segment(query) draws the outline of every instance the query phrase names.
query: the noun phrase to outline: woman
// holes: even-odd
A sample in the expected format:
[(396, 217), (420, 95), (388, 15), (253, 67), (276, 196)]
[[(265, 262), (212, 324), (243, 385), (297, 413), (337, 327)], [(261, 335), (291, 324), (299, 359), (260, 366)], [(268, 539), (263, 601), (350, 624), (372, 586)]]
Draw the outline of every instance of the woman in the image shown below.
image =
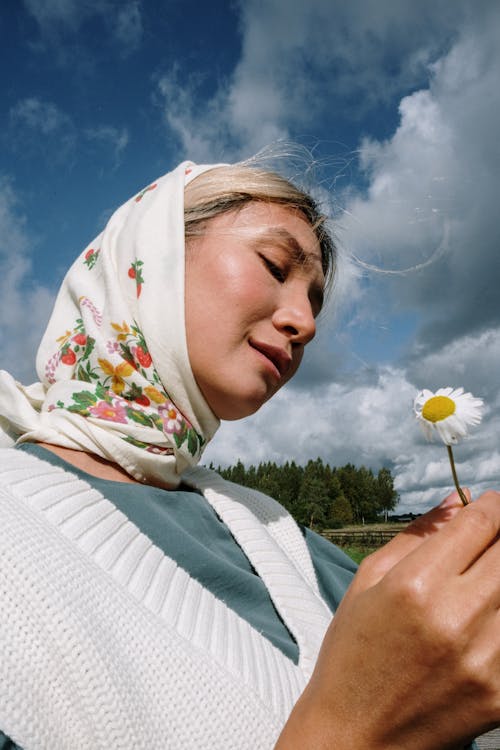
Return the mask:
[[(0, 724), (6, 738), (23, 748), (278, 748), (454, 748), (498, 721), (498, 635), (482, 653), (488, 676), (482, 681), (463, 662), (465, 632), (456, 621), (440, 623), (424, 594), (454, 590), (455, 599), (445, 611), (465, 611), (471, 597), (453, 587), (460, 563), (473, 570), (481, 559), (498, 568), (498, 550), (491, 545), (500, 524), (498, 497), (491, 492), (460, 513), (455, 496), (362, 567), (332, 624), (330, 619), (355, 571), (346, 556), (313, 534), (299, 530), (285, 510), (265, 495), (236, 486), (195, 465), (221, 419), (238, 419), (254, 412), (292, 377), (312, 336), (334, 259), (331, 240), (312, 200), (278, 176), (244, 166), (201, 166), (185, 163), (138, 194), (115, 213), (102, 234), (77, 260), (64, 281), (36, 360), (41, 383), (24, 388), (2, 373), (0, 411), (4, 432), (17, 440), (17, 448), (0, 451), (2, 536), (0, 578), (2, 590)], [(499, 585), (491, 579), (480, 595), (473, 628), (472, 606), (467, 613), (468, 640), (484, 639)], [(478, 525), (471, 541), (470, 523)]]

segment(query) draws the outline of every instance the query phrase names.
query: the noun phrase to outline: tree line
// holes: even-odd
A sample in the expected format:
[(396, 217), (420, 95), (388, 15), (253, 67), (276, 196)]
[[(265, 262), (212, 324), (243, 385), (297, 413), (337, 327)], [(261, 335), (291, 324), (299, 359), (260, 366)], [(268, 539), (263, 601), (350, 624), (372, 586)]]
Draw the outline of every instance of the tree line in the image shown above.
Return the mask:
[(328, 528), (338, 528), (350, 524), (372, 523), (384, 519), (396, 506), (398, 495), (394, 488), (394, 481), (389, 469), (381, 468), (376, 474), (370, 469), (363, 466), (357, 467), (350, 463), (340, 467), (332, 467), (318, 458), (310, 461), (303, 467), (293, 461), (280, 465), (273, 462), (265, 462), (247, 467), (240, 460), (234, 465), (225, 468), (217, 467), (217, 471), (226, 479), (260, 491), (278, 500), (293, 516), (300, 523), (319, 531)]

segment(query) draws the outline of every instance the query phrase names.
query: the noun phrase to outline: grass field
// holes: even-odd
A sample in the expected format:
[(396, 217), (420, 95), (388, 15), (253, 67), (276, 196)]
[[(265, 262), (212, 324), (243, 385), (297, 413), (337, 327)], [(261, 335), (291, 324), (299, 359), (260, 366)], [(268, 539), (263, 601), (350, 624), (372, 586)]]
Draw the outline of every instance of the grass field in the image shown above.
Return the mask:
[(350, 547), (343, 547), (342, 549), (352, 560), (358, 564), (367, 556), (373, 552), (374, 552), (376, 548), (370, 547), (348, 546)]
[[(338, 531), (338, 535), (345, 534), (352, 532), (357, 535), (364, 531), (368, 536), (376, 536), (378, 532), (389, 532), (396, 533), (404, 529), (408, 525), (405, 523), (377, 523), (364, 526), (355, 525), (344, 527)], [(358, 544), (353, 541), (345, 546), (340, 539), (334, 536), (331, 540), (335, 543), (358, 564), (368, 555), (377, 549), (382, 545)], [(331, 532), (335, 535), (335, 531)]]

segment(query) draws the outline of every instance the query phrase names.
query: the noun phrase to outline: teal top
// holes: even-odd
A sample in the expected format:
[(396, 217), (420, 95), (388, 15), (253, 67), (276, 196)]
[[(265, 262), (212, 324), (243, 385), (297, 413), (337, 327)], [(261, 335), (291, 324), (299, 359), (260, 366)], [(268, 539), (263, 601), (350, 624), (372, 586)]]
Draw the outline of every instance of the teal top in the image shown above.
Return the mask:
[[(73, 466), (39, 445), (26, 443), (18, 448), (69, 471), (96, 489), (120, 510), (160, 549), (212, 593), (264, 635), (297, 665), (299, 648), (276, 611), (266, 587), (235, 540), (227, 527), (200, 493), (186, 486), (174, 491), (145, 485), (99, 479)], [(357, 567), (350, 558), (332, 544), (308, 529), (303, 530), (316, 572), (321, 592), (332, 612), (336, 609)]]

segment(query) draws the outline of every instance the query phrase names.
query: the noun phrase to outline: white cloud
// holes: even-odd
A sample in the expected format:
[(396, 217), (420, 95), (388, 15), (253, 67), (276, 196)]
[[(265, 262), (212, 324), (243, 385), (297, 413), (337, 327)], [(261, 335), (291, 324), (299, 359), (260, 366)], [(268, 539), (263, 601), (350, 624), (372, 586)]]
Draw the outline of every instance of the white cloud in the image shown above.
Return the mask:
[(30, 240), (25, 228), (25, 222), (18, 210), (16, 196), (12, 187), (4, 178), (0, 183), (0, 318), (2, 322), (0, 330), (0, 367), (12, 372), (15, 377), (25, 382), (30, 382), (35, 378), (34, 365), (34, 356), (53, 303), (53, 292), (42, 285), (35, 283), (31, 275), (31, 263), (28, 249)]
[(92, 0), (23, 0), (24, 4), (26, 8), (36, 20), (43, 31), (48, 32), (56, 23), (67, 27), (73, 30), (76, 30), (84, 18), (96, 11), (99, 4), (96, 0), (93, 3)]
[(29, 156), (34, 152), (42, 153), (49, 165), (59, 165), (73, 157), (77, 138), (76, 130), (70, 117), (52, 102), (43, 100), (39, 97), (28, 97), (18, 101), (9, 111), (11, 141), (11, 146), (25, 157)]
[(101, 143), (105, 146), (110, 148), (113, 154), (115, 166), (119, 164), (123, 153), (129, 142), (129, 134), (127, 128), (123, 128), (119, 129), (115, 127), (107, 125), (100, 126), (86, 129), (84, 135), (91, 141)]
[[(379, 103), (390, 106), (397, 96), (400, 100), (400, 124), (386, 141), (364, 138), (358, 152), (367, 190), (344, 195), (345, 209), (339, 229), (343, 245), (366, 261), (392, 270), (436, 262), (410, 274), (383, 277), (349, 264), (336, 296), (342, 295), (351, 321), (334, 334), (328, 317), (298, 381), (251, 420), (224, 426), (205, 456), (209, 462), (306, 459), (320, 455), (332, 464), (390, 465), (396, 475), (404, 509), (420, 510), (439, 500), (452, 484), (444, 446), (425, 443), (412, 418), (411, 405), (415, 391), (424, 386), (461, 385), (487, 400), (488, 410), (483, 425), (455, 451), (460, 479), (478, 491), (498, 478), (500, 327), (498, 297), (498, 206), (500, 74), (500, 11), (497, 2), (472, 5), (466, 0), (381, 0), (375, 4), (360, 0), (312, 0), (303, 3), (241, 1), (241, 59), (213, 95), (206, 95), (209, 73), (187, 74), (181, 64), (157, 79), (158, 97), (169, 133), (176, 135), (186, 155), (197, 160), (238, 158), (292, 132), (313, 131), (326, 115), (334, 123), (333, 105), (357, 118)], [(121, 47), (134, 48), (142, 34), (140, 4), (66, 0), (24, 0), (46, 35), (51, 27), (73, 33), (92, 15), (105, 17)], [(350, 337), (374, 324), (391, 327), (394, 314), (408, 310), (423, 318), (425, 323), (411, 352), (397, 366), (382, 368), (367, 361), (361, 372), (346, 374), (338, 351), (349, 347)], [(7, 334), (0, 342), (2, 361), (8, 359), (10, 345), (21, 347), (15, 361), (22, 361), (24, 318), (14, 312), (25, 308), (15, 295), (29, 274), (24, 231), (10, 203), (6, 228), (21, 237), (19, 259), (5, 256)], [(42, 106), (22, 109), (18, 116), (25, 126), (37, 121), (48, 137), (58, 132), (57, 114)], [(96, 127), (86, 135), (122, 152), (126, 142), (120, 129)]]
[(130, 2), (124, 3), (117, 9), (116, 16), (116, 20), (113, 26), (114, 35), (117, 41), (122, 45), (124, 50), (128, 53), (138, 48), (141, 44), (143, 33), (143, 28), (140, 7), (138, 0), (131, 0)]
[[(53, 44), (57, 41), (58, 45), (63, 44), (63, 38), (69, 34), (76, 35), (83, 24), (94, 17), (99, 17), (110, 31), (112, 37), (120, 47), (124, 56), (135, 50), (141, 45), (143, 32), (141, 4), (138, 0), (85, 0), (23, 0), (25, 7), (38, 23), (42, 39)], [(63, 54), (59, 59), (62, 63), (66, 59)]]
[(497, 375), (500, 371), (500, 327), (488, 329), (479, 335), (470, 335), (458, 336), (448, 344), (433, 352), (421, 356), (415, 355), (411, 363), (411, 371), (417, 382), (424, 384), (431, 389), (457, 383), (492, 405), (498, 396), (498, 385), (499, 379)]
[(50, 164), (59, 164), (75, 157), (77, 144), (82, 135), (90, 142), (102, 145), (110, 156), (116, 167), (120, 162), (123, 153), (129, 142), (129, 134), (126, 127), (118, 128), (110, 125), (98, 124), (79, 132), (70, 116), (52, 102), (36, 97), (27, 97), (17, 102), (9, 111), (11, 130), (11, 144), (22, 151), (25, 156), (33, 151), (41, 151)]
[[(224, 424), (221, 434), (211, 450), (228, 462), (241, 458), (246, 461), (255, 460), (256, 454), (283, 461), (288, 457), (302, 462), (320, 455), (333, 464), (339, 465), (349, 462), (373, 464), (391, 460), (402, 451), (405, 444), (410, 448), (413, 442), (411, 438), (414, 428), (411, 412), (412, 400), (415, 390), (400, 371), (388, 369), (380, 373), (374, 384), (334, 383), (320, 386), (309, 392), (288, 387), (264, 407), (258, 414), (242, 423)], [(245, 451), (241, 456), (236, 452), (244, 447)], [(290, 424), (296, 425), (295, 432), (290, 430)], [(224, 434), (229, 435), (226, 444)], [(385, 440), (379, 440), (382, 433)]]
[(159, 103), (163, 110), (164, 120), (170, 132), (176, 136), (180, 143), (184, 154), (194, 161), (202, 162), (208, 160), (213, 161), (223, 149), (229, 138), (229, 131), (220, 107), (225, 93), (221, 92), (208, 102), (204, 101), (199, 93), (203, 83), (203, 77), (199, 75), (191, 75), (184, 78), (176, 64), (170, 72), (161, 76), (158, 81)]
[[(405, 511), (423, 512), (454, 489), (445, 446), (439, 441), (427, 444), (413, 415), (413, 401), (418, 389), (402, 370), (386, 368), (380, 370), (371, 384), (341, 383), (320, 386), (310, 393), (288, 387), (251, 419), (240, 423), (224, 423), (214, 441), (204, 454), (204, 462), (225, 465), (234, 463), (240, 458), (246, 465), (270, 460), (279, 463), (292, 459), (303, 464), (310, 458), (320, 456), (334, 467), (350, 463), (369, 466), (376, 470), (384, 465), (391, 467), (401, 499), (400, 508)], [(500, 430), (500, 408), (490, 408), (484, 424), (477, 428), (469, 438), (455, 448), (457, 469), (461, 483), (471, 488), (474, 495), (499, 481), (500, 463), (496, 437)]]
[[(420, 344), (430, 348), (443, 345), (457, 336), (496, 327), (500, 321), (495, 272), (498, 268), (497, 183), (500, 164), (498, 133), (500, 114), (500, 92), (497, 83), (500, 72), (500, 49), (498, 45), (500, 16), (497, 12), (494, 24), (481, 29), (467, 28), (448, 54), (433, 64), (429, 87), (418, 91), (403, 99), (400, 106), (401, 121), (393, 137), (383, 143), (365, 139), (360, 148), (360, 163), (368, 180), (366, 195), (350, 198), (343, 221), (344, 237), (355, 254), (366, 260), (392, 270), (418, 265), (433, 256), (437, 261), (416, 272), (392, 278), (385, 286), (397, 306), (420, 311), (425, 324), (420, 337)], [(373, 294), (365, 303), (371, 308), (380, 309)]]
[(44, 101), (37, 97), (28, 97), (17, 102), (10, 110), (10, 117), (16, 126), (25, 126), (31, 129), (35, 130), (44, 135), (53, 134), (66, 128), (70, 122), (69, 118), (53, 103)]
[[(221, 141), (232, 157), (250, 153), (294, 130), (308, 128), (315, 132), (317, 122), (326, 115), (332, 119), (331, 104), (348, 108), (351, 117), (421, 84), (427, 80), (429, 64), (437, 59), (467, 15), (467, 0), (455, 0), (452, 11), (448, 0), (422, 0), (417, 4), (407, 1), (382, 0), (375, 4), (359, 0), (312, 0), (300, 2), (246, 0), (239, 2), (242, 57), (228, 78), (221, 82), (215, 94), (207, 99), (199, 80), (195, 86), (183, 69), (168, 73), (164, 79), (168, 85), (159, 87), (165, 97), (166, 120), (186, 152), (199, 159), (220, 151)], [(201, 145), (201, 153), (195, 149)]]
[[(225, 424), (205, 458), (220, 463), (294, 459), (302, 462), (319, 455), (334, 465), (350, 462), (372, 466), (389, 465), (395, 472), (404, 510), (424, 510), (453, 488), (444, 445), (426, 443), (414, 424), (410, 404), (420, 387), (463, 386), (488, 400), (484, 423), (471, 438), (456, 449), (460, 480), (477, 492), (498, 481), (499, 461), (500, 399), (497, 395), (500, 358), (500, 306), (498, 302), (498, 272), (497, 183), (500, 170), (499, 128), (500, 12), (497, 4), (481, 5), (481, 13), (472, 12), (467, 2), (418, 2), (345, 3), (317, 0), (289, 5), (277, 0), (263, 6), (252, 0), (241, 5), (242, 55), (238, 66), (208, 102), (202, 95), (203, 79), (184, 81), (179, 70), (160, 81), (167, 125), (176, 133), (187, 154), (207, 159), (225, 150), (225, 156), (240, 155), (315, 118), (326, 111), (330, 95), (346, 107), (350, 96), (354, 109), (372, 106), (400, 92), (400, 123), (388, 140), (363, 139), (358, 158), (367, 189), (344, 194), (345, 210), (337, 228), (343, 246), (369, 264), (394, 271), (416, 266), (413, 272), (383, 275), (345, 262), (347, 272), (340, 287), (347, 310), (335, 335), (328, 317), (296, 383), (244, 424)], [(375, 325), (399, 331), (393, 316), (415, 315), (414, 327), (421, 323), (416, 342), (395, 367), (381, 367), (385, 352), (373, 354), (357, 373), (343, 368), (338, 351)]]

